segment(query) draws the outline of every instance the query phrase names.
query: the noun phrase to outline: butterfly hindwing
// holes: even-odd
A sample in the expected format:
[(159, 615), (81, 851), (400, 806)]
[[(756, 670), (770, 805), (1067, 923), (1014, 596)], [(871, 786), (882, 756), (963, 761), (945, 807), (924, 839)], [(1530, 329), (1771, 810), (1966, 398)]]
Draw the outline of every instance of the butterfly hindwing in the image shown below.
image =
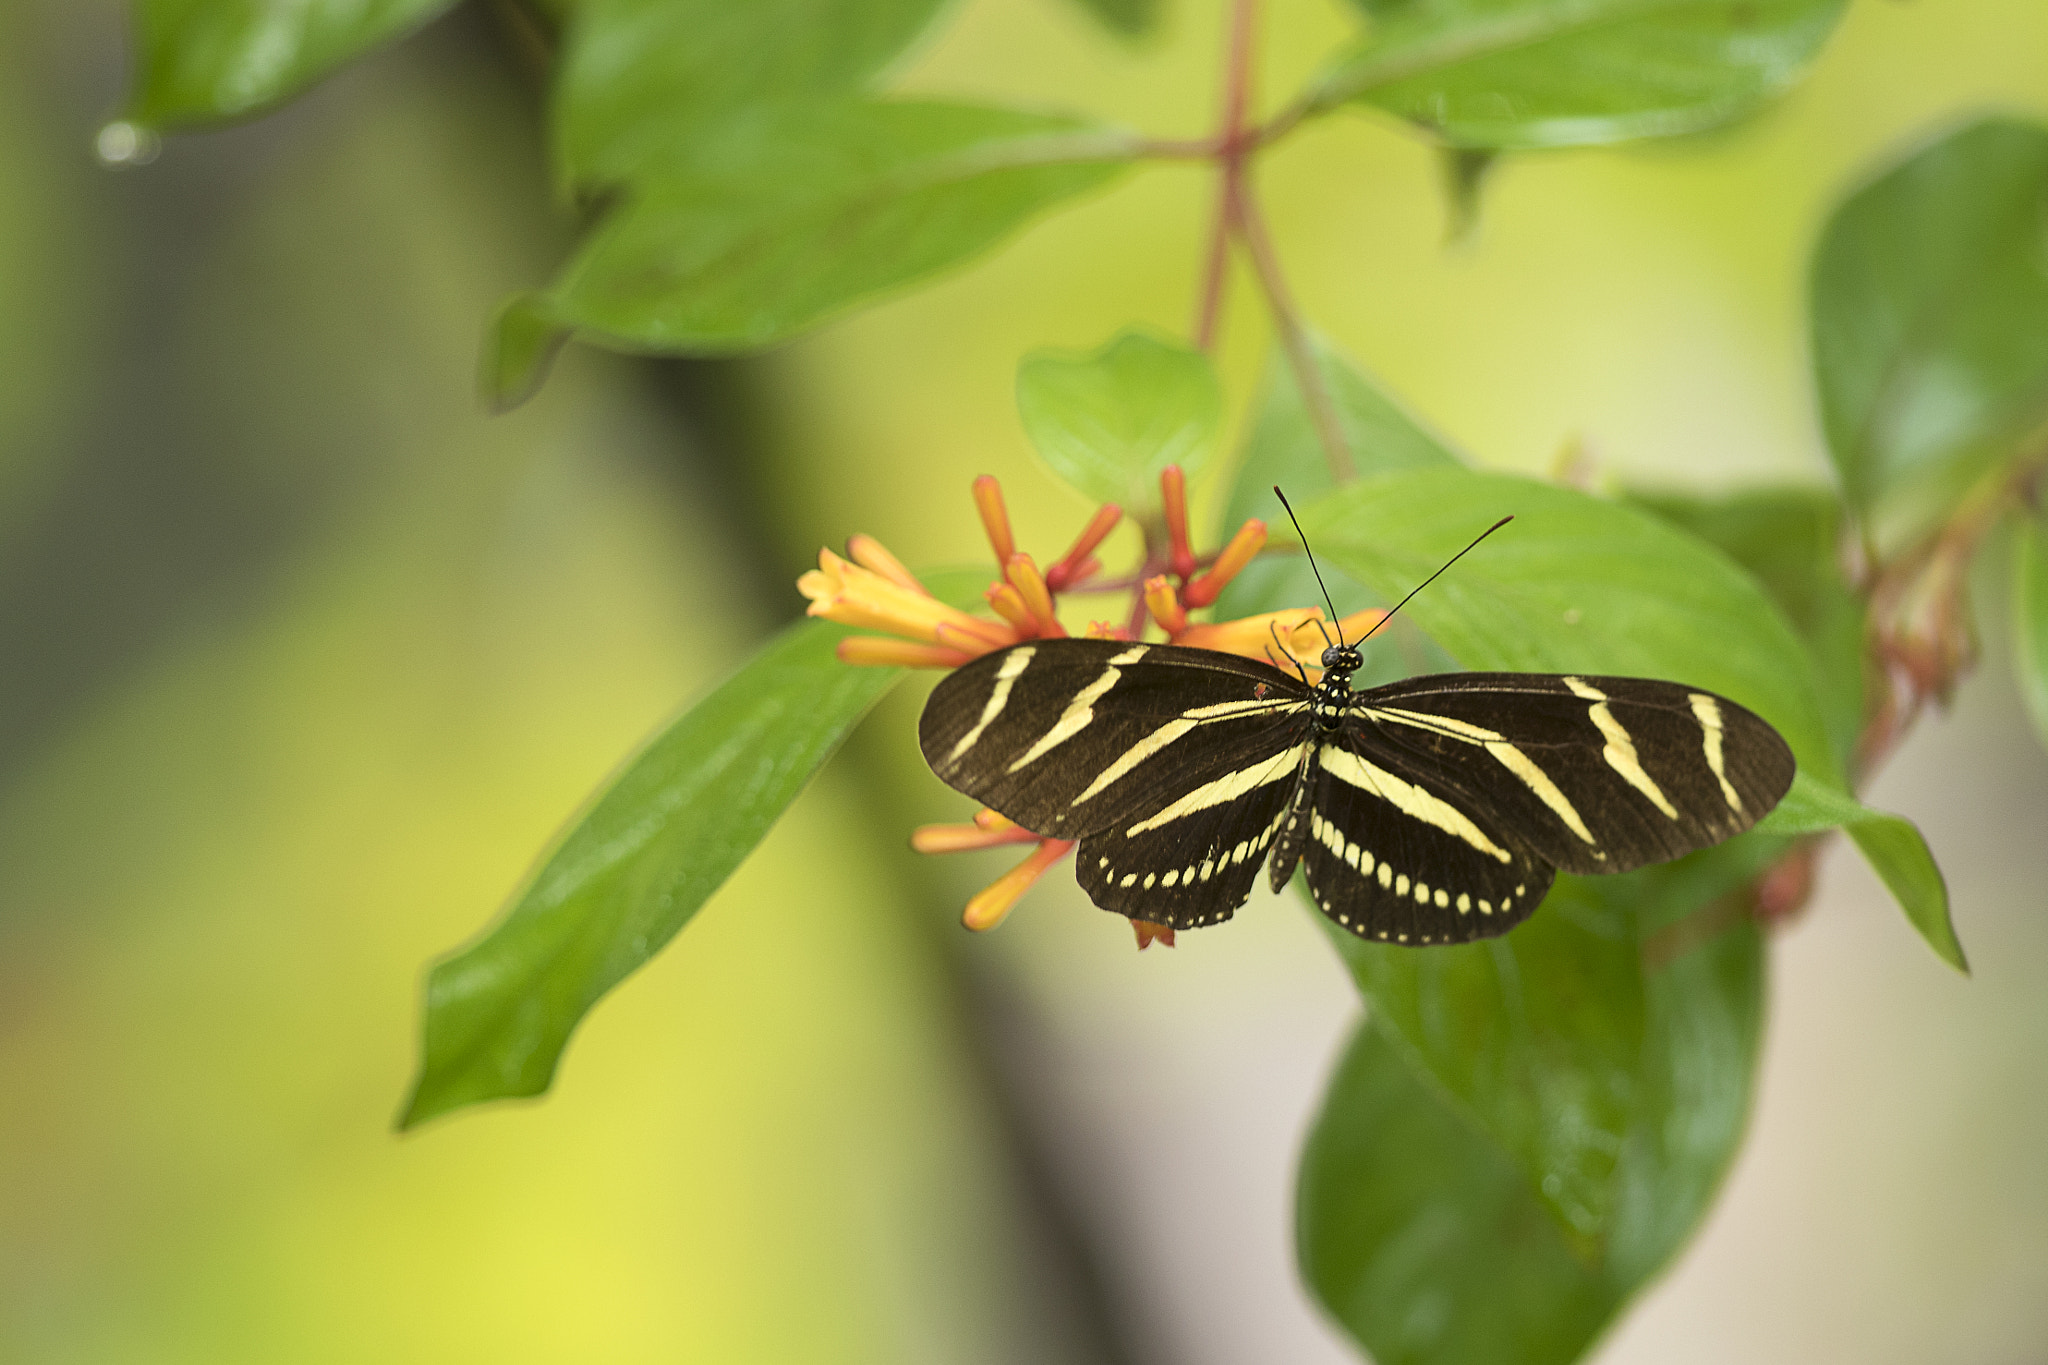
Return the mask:
[[(1367, 737), (1351, 732), (1334, 736), (1317, 750), (1295, 814), (1301, 859), (1312, 898), (1336, 924), (1365, 939), (1415, 945), (1463, 942), (1506, 932), (1536, 909), (1553, 879), (1553, 868), (1509, 827), (1488, 819), (1482, 805), (1423, 770), (1402, 767), (1394, 757), (1360, 741)], [(1277, 854), (1271, 872), (1278, 883), (1293, 870)]]
[(1313, 746), (1305, 733), (1294, 745), (1268, 754), (1185, 793), (1140, 817), (1082, 839), (1077, 849), (1077, 879), (1096, 905), (1118, 913), (1180, 929), (1226, 921), (1249, 897), (1297, 788), (1303, 761)]

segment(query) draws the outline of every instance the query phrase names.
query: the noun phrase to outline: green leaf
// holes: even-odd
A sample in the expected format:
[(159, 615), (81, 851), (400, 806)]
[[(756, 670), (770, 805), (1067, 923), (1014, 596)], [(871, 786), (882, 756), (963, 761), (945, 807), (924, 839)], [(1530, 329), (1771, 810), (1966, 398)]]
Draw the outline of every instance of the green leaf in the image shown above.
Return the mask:
[[(1745, 1124), (1760, 1038), (1763, 947), (1754, 926), (1742, 919), (1669, 963), (1632, 974), (1610, 935), (1628, 920), (1616, 907), (1634, 897), (1631, 878), (1567, 879), (1578, 918), (1544, 948), (1486, 965), (1473, 958), (1422, 997), (1407, 1034), (1379, 1002), (1335, 1077), (1305, 1152), (1298, 1194), (1299, 1243), (1305, 1278), (1320, 1300), (1381, 1365), (1552, 1365), (1575, 1360), (1623, 1303), (1665, 1263), (1696, 1226), (1725, 1173)], [(1600, 1189), (1608, 1214), (1573, 1232), (1554, 1217), (1544, 1189), (1587, 1174), (1587, 1161), (1608, 1171)], [(1515, 1114), (1550, 1133), (1568, 1166), (1536, 1174), (1502, 1144), (1500, 1121)], [(1434, 1071), (1416, 1068), (1418, 1036), (1469, 1087), (1459, 1096)], [(1460, 1037), (1486, 1050), (1476, 1059), (1454, 1055)], [(1498, 945), (1504, 948), (1538, 927), (1541, 914)], [(1573, 1137), (1570, 1124), (1590, 1117), (1603, 1125)], [(1620, 986), (1612, 1010), (1591, 990)], [(1563, 973), (1516, 975), (1509, 962)], [(1471, 989), (1490, 976), (1496, 993)]]
[(1073, 0), (1083, 9), (1093, 16), (1101, 25), (1117, 35), (1127, 39), (1145, 37), (1157, 32), (1164, 12), (1163, 0)]
[(1417, 1061), (1521, 1167), (1574, 1244), (1593, 1256), (1613, 1206), (1616, 1164), (1630, 1119), (1645, 1024), (1639, 953), (1631, 928), (1575, 894), (1580, 881), (1558, 887), (1529, 922), (1505, 938), (1423, 952), (1368, 942), (1337, 928), (1329, 931), (1381, 1024), (1417, 1054)]
[[(1643, 1113), (1646, 1095), (1665, 1095), (1673, 1082), (1658, 1051), (1650, 1047), (1652, 974), (1645, 964), (1644, 939), (1742, 887), (1762, 863), (1753, 848), (1737, 844), (1622, 877), (1562, 877), (1531, 921), (1501, 939), (1422, 952), (1365, 941), (1324, 923), (1381, 1024), (1496, 1145), (1516, 1161), (1581, 1258), (1599, 1264), (1619, 1224), (1634, 1228), (1631, 1253), (1648, 1273), (1690, 1225), (1690, 1218), (1667, 1224), (1657, 1210), (1626, 1207), (1645, 1181), (1655, 1190), (1670, 1172), (1643, 1170), (1642, 1161), (1665, 1162), (1660, 1149), (1630, 1155), (1631, 1134), (1646, 1122), (1654, 1134), (1671, 1116)], [(1735, 1137), (1733, 1127), (1707, 1158), (1717, 1171)], [(1671, 1234), (1645, 1242), (1642, 1220)]]
[(1990, 119), (1959, 130), (1919, 152), (1847, 199), (1829, 222), (1816, 249), (1810, 285), (1813, 364), (1825, 434), (1848, 497), (1874, 531), (1888, 544), (1920, 532), (1943, 515), (1977, 479), (2012, 457), (2017, 446), (2048, 417), (2048, 128)]
[(1864, 722), (1865, 684), (1864, 608), (1842, 569), (1842, 510), (1839, 498), (1829, 489), (1783, 487), (1751, 490), (1717, 498), (1689, 494), (1633, 492), (1629, 500), (1716, 547), (1751, 573), (1770, 595), (1805, 644), (1813, 664), (1823, 716), (1834, 753), (1846, 755), (1855, 751)]
[(1515, 476), (1439, 468), (1384, 474), (1333, 492), (1302, 512), (1305, 528), (1320, 557), (1392, 600), (1420, 583), (1498, 516), (1517, 517), (1403, 609), (1465, 669), (1603, 673), (1675, 680), (1712, 690), (1753, 709), (1780, 729), (1803, 768), (1833, 783), (1840, 771), (1821, 716), (1808, 655), (1757, 581), (1718, 551), (1638, 509)]
[(487, 405), (494, 411), (510, 410), (532, 396), (539, 389), (553, 360), (570, 334), (551, 317), (544, 299), (522, 295), (505, 303), (487, 334), (480, 374), (480, 386)]
[(622, 203), (586, 241), (548, 296), (547, 309), (559, 322), (627, 346), (673, 352), (718, 353), (765, 348), (868, 299), (976, 254), (1052, 203), (1103, 185), (1137, 146), (1127, 134), (1052, 117), (954, 105), (903, 102), (846, 105), (817, 110), (793, 123), (751, 127), (691, 148), (686, 156), (639, 168)]
[(1876, 811), (1801, 771), (1782, 802), (1756, 826), (1757, 832), (1780, 835), (1814, 834), (1837, 828), (1845, 829), (1890, 891), (1911, 923), (1937, 955), (1958, 970), (1969, 973), (1966, 957), (1952, 923), (1944, 877), (1916, 826), (1901, 816)]
[[(1271, 492), (1276, 484), (1300, 507), (1335, 486), (1324, 447), (1310, 418), (1297, 376), (1277, 347), (1267, 365), (1260, 398), (1218, 532), (1218, 540), (1229, 537), (1246, 519), (1267, 520), (1276, 540), (1291, 541), (1293, 534)], [(1320, 339), (1313, 342), (1314, 355), (1358, 474), (1366, 475), (1412, 468), (1458, 465), (1462, 458), (1447, 441), (1409, 413), (1345, 354)], [(1215, 607), (1218, 620), (1318, 602), (1321, 595), (1305, 559), (1270, 554), (1254, 561), (1229, 585)], [(1348, 613), (1381, 603), (1379, 597), (1353, 585), (1341, 573), (1328, 576), (1340, 611)]]
[(1146, 332), (1128, 330), (1094, 353), (1037, 350), (1023, 357), (1017, 376), (1017, 403), (1022, 423), (1039, 454), (1062, 478), (1093, 500), (1118, 504), (1133, 515), (1156, 520), (1160, 514), (1160, 471), (1178, 464), (1191, 478), (1207, 464), (1222, 424), (1222, 393), (1209, 359), (1200, 352)]
[(127, 117), (141, 125), (202, 124), (250, 115), (297, 94), (345, 62), (420, 25), (452, 6), (453, 0), (299, 0), (281, 5), (274, 0), (133, 0), (138, 62)]
[(2048, 524), (2038, 514), (2022, 520), (2013, 539), (2013, 564), (2012, 609), (2014, 665), (2019, 689), (2038, 737), (2048, 745)]
[(1592, 145), (1693, 132), (1739, 119), (1796, 81), (1835, 26), (1846, 0), (1357, 0), (1372, 22), (1370, 37), (1328, 70), (1309, 97), (1317, 109), (1356, 99), (1407, 119), (1455, 146), (1510, 149)]
[(1577, 1359), (1615, 1310), (1618, 1301), (1598, 1273), (1577, 1258), (1514, 1162), (1474, 1130), (1415, 1073), (1383, 1030), (1370, 1021), (1362, 1026), (1335, 1077), (1304, 1151), (1298, 1189), (1297, 1236), (1304, 1281), (1334, 1319), (1381, 1365), (1563, 1365)]
[[(903, 670), (844, 666), (833, 651), (847, 630), (822, 621), (806, 621), (787, 629), (723, 684), (683, 714), (625, 765), (570, 828), (505, 914), (483, 937), (433, 966), (427, 981), (420, 1074), (399, 1126), (410, 1127), (464, 1105), (546, 1091), (571, 1032), (599, 998), (668, 943), (737, 867), (857, 722), (902, 675)], [(977, 589), (985, 574), (930, 576), (935, 593), (960, 598), (970, 576)]]
[(790, 109), (846, 102), (859, 95), (932, 24), (944, 0), (582, 0), (572, 11), (554, 102), (554, 146), (568, 180), (585, 184), (615, 183), (719, 132), (724, 124)]

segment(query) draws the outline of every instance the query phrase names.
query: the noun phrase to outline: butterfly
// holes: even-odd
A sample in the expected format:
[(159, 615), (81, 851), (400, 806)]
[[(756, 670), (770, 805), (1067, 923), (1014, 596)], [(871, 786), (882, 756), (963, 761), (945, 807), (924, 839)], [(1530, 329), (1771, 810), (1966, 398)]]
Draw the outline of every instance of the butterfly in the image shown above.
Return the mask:
[(1673, 681), (1574, 674), (1442, 673), (1357, 691), (1349, 680), (1364, 658), (1340, 638), (1322, 652), (1320, 681), (1235, 654), (1161, 644), (1095, 639), (1039, 639), (991, 652), (949, 674), (932, 692), (918, 726), (923, 755), (939, 778), (1039, 836), (1077, 840), (1077, 880), (1099, 908), (1180, 930), (1224, 922), (1248, 899), (1263, 865), (1276, 892), (1301, 868), (1316, 905), (1339, 926), (1363, 938), (1411, 946), (1459, 943), (1503, 934), (1537, 908), (1557, 873), (1620, 873), (1710, 846), (1751, 828), (1790, 788), (1796, 762), (1770, 724), (1727, 698)]

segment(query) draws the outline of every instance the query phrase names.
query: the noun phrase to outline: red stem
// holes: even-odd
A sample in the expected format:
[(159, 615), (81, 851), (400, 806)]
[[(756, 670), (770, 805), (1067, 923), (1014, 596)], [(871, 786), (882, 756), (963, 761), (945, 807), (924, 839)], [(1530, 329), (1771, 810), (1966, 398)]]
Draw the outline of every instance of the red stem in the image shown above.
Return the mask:
[(1292, 369), (1302, 392), (1306, 409), (1323, 447), (1334, 480), (1342, 484), (1355, 478), (1354, 462), (1336, 410), (1306, 330), (1301, 321), (1249, 184), (1240, 183), (1232, 208), (1238, 234), (1250, 258)]
[(1245, 157), (1250, 145), (1245, 136), (1245, 117), (1250, 98), (1252, 49), (1257, 15), (1257, 0), (1234, 0), (1225, 51), (1223, 88), (1217, 135), (1205, 150), (1218, 163), (1219, 177), (1215, 212), (1194, 330), (1195, 345), (1204, 352), (1213, 349), (1226, 283), (1234, 204), (1239, 197)]

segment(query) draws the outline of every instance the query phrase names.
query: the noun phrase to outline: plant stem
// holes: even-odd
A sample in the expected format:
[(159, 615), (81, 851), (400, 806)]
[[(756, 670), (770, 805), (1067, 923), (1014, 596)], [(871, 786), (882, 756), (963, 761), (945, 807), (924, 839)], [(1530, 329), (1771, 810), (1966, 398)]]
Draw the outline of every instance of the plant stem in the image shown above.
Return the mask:
[(1216, 204), (1209, 247), (1194, 329), (1195, 346), (1204, 351), (1213, 349), (1227, 278), (1233, 207), (1239, 195), (1247, 144), (1244, 138), (1245, 116), (1250, 97), (1252, 47), (1257, 15), (1257, 0), (1233, 0), (1223, 66), (1223, 87), (1218, 132), (1210, 149), (1219, 171)]
[(1301, 390), (1307, 412), (1323, 446), (1333, 479), (1342, 484), (1356, 477), (1354, 461), (1314, 349), (1288, 289), (1247, 177), (1241, 177), (1231, 209), (1239, 238), (1243, 242), (1274, 319), (1275, 327)]

